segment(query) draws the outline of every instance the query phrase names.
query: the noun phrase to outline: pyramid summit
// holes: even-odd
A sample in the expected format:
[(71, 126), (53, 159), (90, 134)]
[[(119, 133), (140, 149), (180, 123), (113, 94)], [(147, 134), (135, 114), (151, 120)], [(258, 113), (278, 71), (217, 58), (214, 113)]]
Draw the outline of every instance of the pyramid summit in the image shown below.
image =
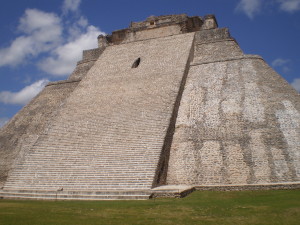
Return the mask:
[(128, 28), (115, 31), (110, 35), (98, 36), (98, 48), (83, 51), (83, 57), (67, 80), (50, 83), (0, 130), (0, 197), (6, 198), (69, 199), (144, 199), (164, 193), (178, 194), (175, 190), (207, 189), (226, 190), (300, 188), (300, 95), (258, 55), (245, 55), (227, 28), (219, 28), (214, 15), (188, 17), (184, 14), (163, 16), (152, 16), (141, 22), (132, 22)]

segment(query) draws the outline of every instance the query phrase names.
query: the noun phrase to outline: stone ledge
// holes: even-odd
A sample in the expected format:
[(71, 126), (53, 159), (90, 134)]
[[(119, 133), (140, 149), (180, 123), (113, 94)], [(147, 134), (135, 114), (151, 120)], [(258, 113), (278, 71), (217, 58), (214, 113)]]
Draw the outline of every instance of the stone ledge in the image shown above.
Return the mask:
[(272, 183), (258, 184), (254, 184), (234, 185), (203, 185), (195, 186), (195, 189), (205, 191), (203, 190), (214, 191), (234, 191), (253, 190), (279, 190), (296, 189), (300, 189), (300, 182), (293, 182), (291, 183)]
[(116, 44), (111, 44), (108, 46), (107, 47), (107, 48), (112, 47), (118, 45), (125, 45), (130, 43), (134, 43), (147, 41), (151, 40), (160, 39), (168, 38), (176, 36), (190, 34), (194, 33), (195, 32), (191, 32), (187, 33), (184, 33), (174, 34), (166, 36), (158, 37), (159, 38), (155, 37), (152, 37), (139, 40), (127, 41)]
[(66, 80), (58, 81), (50, 82), (45, 86), (57, 85), (69, 83), (80, 82), (81, 80), (82, 79), (78, 79), (74, 80)]
[(219, 40), (231, 39), (232, 38), (229, 32), (229, 29), (227, 28), (217, 28), (213, 29), (203, 30), (195, 32), (195, 36), (196, 42), (200, 43), (203, 42), (207, 42)]
[(249, 59), (257, 59), (264, 60), (261, 56), (257, 55), (242, 55), (244, 56), (232, 57), (226, 59), (220, 60), (204, 61), (197, 63), (191, 63), (190, 67), (191, 66), (196, 66), (204, 64), (216, 63), (230, 61), (238, 60)]
[(174, 185), (167, 185), (161, 186), (151, 189), (134, 189), (114, 190), (110, 189), (104, 190), (84, 191), (76, 190), (61, 191), (57, 190), (23, 190), (11, 189), (7, 190), (3, 189), (0, 190), (0, 199), (32, 199), (39, 200), (43, 199), (52, 200), (144, 200), (156, 198), (182, 198), (197, 190), (198, 191), (235, 191), (258, 190), (285, 190), (300, 189), (300, 182), (294, 182), (290, 183), (281, 183), (259, 184), (230, 185), (203, 185), (196, 186)]
[(98, 60), (98, 58), (94, 58), (96, 59), (86, 59), (78, 61), (77, 64), (78, 65), (91, 62), (94, 62)]
[(0, 190), (0, 199), (21, 199), (44, 200), (145, 200), (149, 199), (151, 192), (148, 190), (104, 190), (86, 191), (70, 190), (66, 191), (54, 190), (23, 190), (11, 189), (7, 190), (3, 189), (5, 190)]
[(186, 196), (196, 190), (195, 188), (191, 186), (179, 185), (163, 185), (165, 186), (160, 186), (152, 189), (152, 193), (150, 196), (150, 198), (182, 198)]
[(198, 45), (205, 45), (213, 43), (223, 42), (227, 42), (231, 41), (237, 43), (237, 41), (233, 38), (228, 38), (224, 39), (210, 40), (201, 42), (197, 41), (195, 43), (196, 47)]

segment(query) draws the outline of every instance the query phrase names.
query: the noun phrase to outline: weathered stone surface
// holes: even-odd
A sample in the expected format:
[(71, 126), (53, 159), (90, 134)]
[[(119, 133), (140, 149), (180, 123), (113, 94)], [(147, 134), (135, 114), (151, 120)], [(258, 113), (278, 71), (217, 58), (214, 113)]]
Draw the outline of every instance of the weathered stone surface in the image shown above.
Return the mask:
[[(78, 86), (61, 107), (46, 133), (34, 145), (23, 163), (16, 168), (8, 179), (4, 188), (40, 189), (46, 188), (55, 190), (61, 187), (65, 190), (76, 189), (150, 189), (154, 179), (159, 158), (182, 79), (182, 74), (186, 67), (190, 53), (193, 37), (192, 33), (141, 42), (110, 46), (105, 50)], [(132, 64), (139, 56), (142, 60), (137, 68), (132, 68)]]
[(179, 110), (174, 137), (171, 149), (167, 182), (169, 184), (208, 185), (243, 184), (275, 183), (285, 181), (299, 181), (299, 159), (300, 151), (299, 112), (300, 108), (299, 94), (291, 87), (259, 57), (243, 55), (236, 42), (231, 39), (226, 29), (201, 31), (196, 33), (194, 60), (191, 65)]
[(70, 82), (47, 86), (37, 97), (36, 97), (16, 115), (0, 131), (0, 151), (1, 155), (0, 160), (0, 186), (1, 188), (4, 184), (10, 171), (14, 169), (18, 163), (21, 163), (26, 155), (37, 140), (44, 132), (48, 125), (56, 115), (58, 107), (62, 104), (69, 94), (74, 90), (78, 83), (79, 82)]
[(86, 75), (89, 70), (94, 64), (99, 57), (101, 55), (105, 48), (103, 47), (101, 48), (99, 48), (87, 50), (83, 51), (83, 59), (77, 63), (77, 65), (75, 69), (71, 75), (69, 76), (68, 80), (74, 80), (81, 79)]
[(83, 57), (67, 81), (51, 82), (37, 97), (8, 123), (0, 132), (0, 152), (3, 156), (0, 160), (0, 185), (5, 186), (2, 192), (11, 197), (22, 196), (20, 190), (24, 189), (27, 197), (33, 195), (53, 198), (53, 191), (64, 190), (63, 199), (72, 190), (83, 190), (84, 193), (73, 198), (83, 198), (88, 191), (102, 190), (102, 195), (107, 189), (122, 190), (132, 190), (141, 189), (148, 194), (151, 187), (165, 184), (195, 186), (199, 189), (232, 190), (284, 188), (298, 188), (300, 179), (300, 96), (293, 88), (265, 63), (261, 57), (253, 55), (245, 55), (231, 36), (227, 28), (217, 28), (217, 22), (212, 14), (203, 19), (199, 17), (190, 17), (182, 15), (151, 17), (142, 22), (134, 22), (126, 29), (115, 31), (110, 35), (98, 37), (99, 48), (84, 51)]

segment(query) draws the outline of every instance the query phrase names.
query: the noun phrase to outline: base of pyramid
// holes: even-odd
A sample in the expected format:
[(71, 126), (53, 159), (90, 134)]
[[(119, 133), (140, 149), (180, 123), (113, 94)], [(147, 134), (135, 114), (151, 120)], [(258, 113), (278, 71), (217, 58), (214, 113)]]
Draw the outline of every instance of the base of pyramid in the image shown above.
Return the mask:
[(289, 182), (287, 183), (270, 183), (250, 184), (241, 184), (221, 185), (196, 185), (195, 188), (197, 190), (219, 191), (234, 191), (253, 190), (281, 190), (296, 189), (300, 189), (300, 182)]
[(39, 200), (146, 200), (154, 198), (182, 198), (197, 190), (206, 191), (235, 191), (258, 190), (283, 190), (300, 189), (300, 182), (291, 182), (289, 183), (247, 184), (219, 185), (200, 185), (196, 186), (176, 185), (166, 185), (157, 187), (152, 189), (130, 190), (96, 190), (86, 191), (70, 190), (66, 191), (60, 190), (55, 191), (51, 190), (29, 190), (7, 189), (0, 190), (0, 199), (16, 199)]
[(31, 190), (23, 190), (12, 189), (8, 190), (0, 190), (0, 199), (16, 199), (39, 200), (146, 200), (150, 198), (151, 192), (150, 190), (111, 190), (79, 191), (75, 190), (63, 191)]

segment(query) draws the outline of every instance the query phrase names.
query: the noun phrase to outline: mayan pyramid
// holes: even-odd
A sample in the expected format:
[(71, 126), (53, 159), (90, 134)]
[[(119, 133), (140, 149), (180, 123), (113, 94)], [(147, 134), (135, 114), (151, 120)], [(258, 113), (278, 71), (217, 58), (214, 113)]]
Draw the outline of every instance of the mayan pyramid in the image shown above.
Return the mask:
[(98, 37), (98, 48), (83, 51), (83, 57), (67, 80), (49, 83), (41, 93), (37, 96), (7, 123), (0, 131), (0, 198), (49, 198), (76, 199), (135, 198), (148, 198), (154, 187), (179, 187), (186, 186), (198, 189), (241, 189), (300, 188), (300, 95), (258, 55), (245, 55), (235, 40), (231, 36), (227, 28), (219, 28), (214, 15), (189, 17), (185, 14), (177, 15), (150, 17), (142, 22), (132, 22), (128, 28), (115, 31), (110, 35)]

